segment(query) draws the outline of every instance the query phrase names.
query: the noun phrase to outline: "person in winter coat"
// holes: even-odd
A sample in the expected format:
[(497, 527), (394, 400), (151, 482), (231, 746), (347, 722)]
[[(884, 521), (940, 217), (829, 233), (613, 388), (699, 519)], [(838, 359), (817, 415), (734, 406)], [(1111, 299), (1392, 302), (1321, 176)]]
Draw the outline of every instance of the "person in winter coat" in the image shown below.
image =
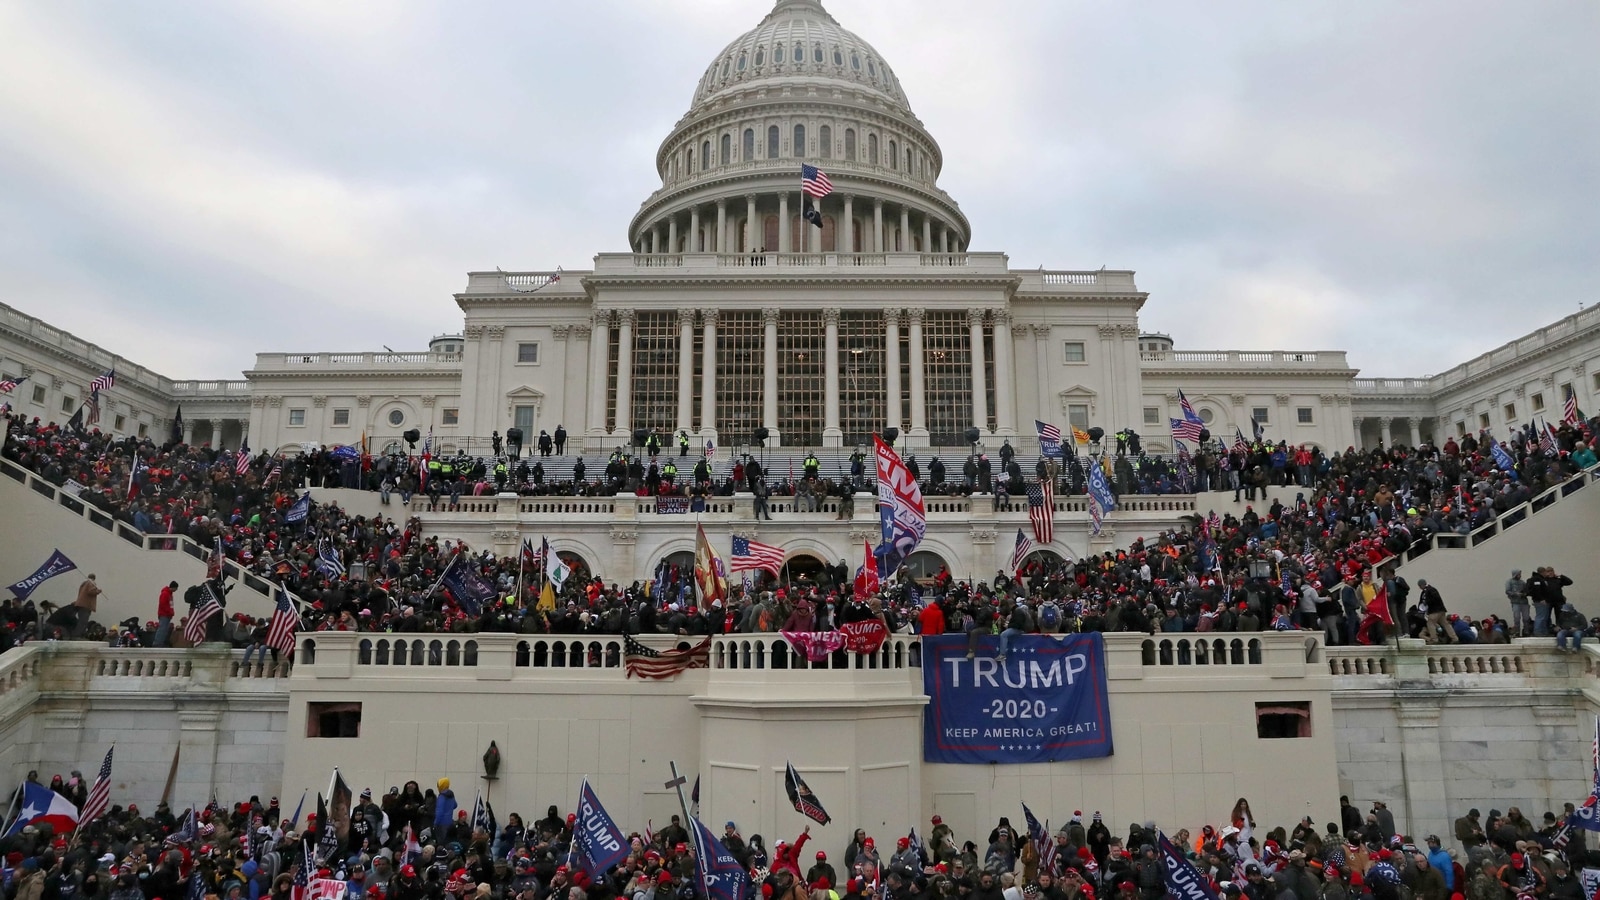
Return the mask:
[(450, 780), (446, 777), (437, 780), (438, 795), (436, 800), (432, 822), (433, 830), (436, 835), (442, 835), (450, 826), (454, 819), (457, 808), (457, 804), (454, 793), (450, 788)]
[(804, 845), (810, 838), (808, 824), (792, 846), (780, 840), (774, 849), (773, 860), (771, 868), (774, 873), (785, 871), (790, 872), (797, 883), (802, 879), (802, 873), (799, 862)]

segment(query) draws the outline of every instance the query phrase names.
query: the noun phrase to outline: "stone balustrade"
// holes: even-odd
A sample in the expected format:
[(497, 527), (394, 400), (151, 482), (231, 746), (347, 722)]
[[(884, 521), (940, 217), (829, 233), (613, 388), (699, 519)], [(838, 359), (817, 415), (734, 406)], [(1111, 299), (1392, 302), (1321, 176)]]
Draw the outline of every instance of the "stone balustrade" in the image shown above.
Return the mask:
[(1589, 647), (1577, 658), (1556, 652), (1552, 638), (1518, 638), (1507, 644), (1427, 644), (1420, 639), (1402, 638), (1396, 643), (1392, 640), (1382, 646), (1323, 647), (1327, 668), (1341, 690), (1392, 689), (1404, 684), (1430, 682), (1445, 685), (1499, 686), (1531, 683), (1532, 679), (1580, 680), (1579, 665), (1584, 676), (1600, 681), (1600, 653)]

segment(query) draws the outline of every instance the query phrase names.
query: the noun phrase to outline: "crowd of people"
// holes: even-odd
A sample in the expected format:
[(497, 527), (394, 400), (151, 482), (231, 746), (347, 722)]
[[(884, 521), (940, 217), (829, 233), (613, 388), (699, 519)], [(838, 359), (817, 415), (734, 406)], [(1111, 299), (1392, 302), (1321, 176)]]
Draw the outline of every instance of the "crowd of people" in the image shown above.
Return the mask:
[[(305, 485), (333, 478), (338, 466), (365, 466), (373, 461), (322, 454), (245, 457), (224, 450), (79, 431), (9, 416), (3, 455), (57, 485), (75, 484), (79, 499), (148, 534), (185, 534), (204, 547), (217, 546), (238, 568), (284, 586), (303, 602), (302, 630), (709, 634), (830, 628), (875, 616), (892, 632), (992, 634), (1041, 632), (1321, 630), (1330, 644), (1377, 643), (1392, 635), (1371, 603), (1380, 592), (1388, 599), (1396, 628), (1431, 641), (1503, 641), (1523, 633), (1562, 634), (1569, 647), (1596, 630), (1563, 596), (1571, 580), (1547, 568), (1507, 583), (1511, 618), (1452, 616), (1436, 587), (1409, 584), (1395, 569), (1409, 549), (1437, 533), (1463, 533), (1593, 463), (1593, 421), (1564, 425), (1549, 446), (1527, 432), (1501, 445), (1515, 466), (1499, 466), (1490, 442), (1470, 435), (1432, 446), (1302, 454), (1267, 444), (1191, 461), (1208, 485), (1243, 490), (1228, 473), (1276, 472), (1260, 480), (1306, 485), (1290, 503), (1276, 501), (1238, 516), (1204, 516), (1116, 551), (1072, 561), (1036, 552), (1018, 572), (998, 572), (988, 580), (957, 580), (946, 570), (919, 584), (902, 568), (871, 596), (856, 596), (845, 563), (780, 581), (762, 573), (707, 609), (693, 601), (692, 573), (664, 563), (650, 580), (610, 584), (580, 568), (550, 603), (537, 579), (521, 575), (541, 567), (426, 535), (418, 518), (352, 515), (334, 504), (316, 503), (299, 523), (288, 518)], [(181, 640), (182, 611), (165, 595), (154, 619), (84, 625), (84, 617), (7, 600), (0, 639), (9, 642), (75, 635), (149, 647)], [(474, 569), (496, 592), (495, 602), (465, 606), (439, 585), (439, 576), (451, 562)], [(247, 648), (262, 644), (267, 622), (237, 615), (215, 620), (208, 638)], [(808, 459), (798, 479), (803, 493), (828, 490)], [(751, 459), (739, 474), (764, 485), (765, 476)], [(334, 572), (317, 565), (329, 553), (339, 562)], [(1005, 453), (1005, 472), (1015, 471), (1016, 457)]]
[[(717, 839), (750, 877), (745, 896), (753, 900), (1157, 900), (1168, 897), (1168, 853), (1193, 867), (1197, 878), (1219, 897), (1261, 900), (1585, 900), (1578, 870), (1600, 862), (1580, 829), (1565, 829), (1553, 811), (1536, 824), (1514, 806), (1482, 817), (1476, 808), (1455, 820), (1453, 836), (1406, 834), (1382, 800), (1365, 812), (1341, 798), (1340, 820), (1319, 828), (1309, 815), (1291, 826), (1258, 824), (1243, 797), (1226, 817), (1211, 823), (1132, 822), (1123, 838), (1098, 812), (1059, 814), (1060, 830), (1018, 828), (1002, 816), (988, 833), (959, 834), (938, 816), (902, 835), (855, 830), (845, 847), (816, 847), (808, 825), (791, 841), (743, 834), (736, 820), (725, 822)], [(528, 821), (514, 811), (500, 824), (489, 805), (459, 803), (447, 777), (424, 789), (412, 780), (376, 798), (369, 787), (330, 814), (302, 813), (256, 796), (198, 811), (116, 805), (72, 834), (56, 834), (49, 824), (29, 824), (0, 840), (0, 883), (6, 900), (295, 900), (306, 884), (340, 883), (353, 900), (684, 900), (707, 896), (686, 823), (676, 816), (656, 831), (635, 831), (622, 862), (602, 870), (588, 863), (574, 837), (578, 816), (553, 803), (542, 818)], [(76, 771), (69, 780), (53, 778), (51, 788), (81, 808), (85, 781)]]

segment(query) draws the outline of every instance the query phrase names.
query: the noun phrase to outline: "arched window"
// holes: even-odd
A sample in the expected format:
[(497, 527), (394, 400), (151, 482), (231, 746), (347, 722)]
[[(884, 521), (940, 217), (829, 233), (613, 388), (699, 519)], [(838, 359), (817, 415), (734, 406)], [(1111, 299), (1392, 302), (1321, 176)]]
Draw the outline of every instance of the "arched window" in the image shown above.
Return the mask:
[(897, 144), (894, 140), (890, 140), (888, 145), (889, 149), (889, 160), (888, 164), (891, 169), (899, 169), (899, 158)]
[(711, 156), (711, 145), (708, 139), (702, 143), (701, 154), (701, 170), (704, 171), (709, 167)]
[(741, 159), (747, 161), (751, 160), (755, 158), (755, 152), (754, 133), (753, 129), (746, 128), (743, 133), (742, 146), (742, 154)]
[(801, 124), (794, 125), (793, 139), (793, 154), (795, 158), (804, 158), (806, 154), (806, 131), (805, 126)]
[(739, 73), (745, 71), (747, 63), (746, 57), (742, 52), (738, 57), (736, 69)]
[(851, 64), (851, 68), (856, 71), (861, 70), (861, 63), (859, 55), (853, 51), (850, 57)]
[(780, 43), (774, 47), (774, 63), (783, 63), (785, 56), (785, 47)]
[(875, 79), (877, 75), (875, 64), (873, 59), (869, 57), (867, 61), (867, 68), (869, 76)]
[(758, 68), (763, 65), (765, 60), (765, 52), (764, 48), (758, 48), (755, 57), (755, 64)]
[[(813, 57), (815, 62), (821, 64), (824, 60), (824, 50), (820, 43), (815, 45)], [(839, 53), (836, 49), (835, 54), (836, 65), (841, 62)]]
[(731, 135), (725, 134), (721, 137), (720, 156), (719, 160), (722, 165), (727, 165), (731, 160)]
[(722, 67), (721, 74), (721, 78), (726, 79), (728, 76), (731, 63), (731, 60), (725, 60)]
[(856, 134), (854, 128), (847, 128), (845, 134), (845, 140), (844, 159), (852, 161), (856, 160)]
[(694, 171), (694, 149), (691, 147), (685, 149), (685, 165), (684, 170), (687, 175)]
[[(834, 66), (842, 67), (844, 62), (841, 51), (835, 48), (833, 55)], [(820, 63), (822, 60), (821, 48), (819, 44), (817, 51), (816, 61)]]
[(766, 158), (771, 159), (775, 159), (779, 158), (779, 154), (780, 132), (778, 126), (773, 125), (768, 128), (767, 139)]
[(879, 156), (879, 149), (878, 138), (876, 134), (868, 134), (868, 155), (867, 160), (870, 164), (877, 165), (881, 164), (881, 160)]
[(797, 64), (804, 63), (805, 55), (803, 44), (797, 42), (794, 46), (793, 60)]
[(832, 138), (831, 127), (825, 125), (820, 127), (819, 132), (819, 156), (824, 159), (831, 159), (831, 146)]

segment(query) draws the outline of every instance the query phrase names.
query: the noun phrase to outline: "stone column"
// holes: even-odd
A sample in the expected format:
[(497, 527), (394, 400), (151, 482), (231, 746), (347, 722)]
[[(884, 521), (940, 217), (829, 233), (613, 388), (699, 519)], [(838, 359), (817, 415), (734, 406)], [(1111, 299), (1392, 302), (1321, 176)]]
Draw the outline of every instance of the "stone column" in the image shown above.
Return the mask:
[(696, 311), (692, 307), (678, 310), (679, 326), (678, 382), (677, 429), (681, 431), (693, 431), (692, 409), (693, 373), (693, 330)]
[(759, 249), (757, 238), (757, 195), (746, 195), (747, 215), (745, 233), (745, 246), (748, 253), (755, 254)]
[(1420, 428), (1421, 420), (1416, 417), (1411, 417), (1406, 420), (1409, 428), (1410, 442), (1410, 446), (1414, 448), (1421, 444)]
[(1051, 350), (1051, 331), (1048, 325), (1036, 324), (1031, 327), (1034, 338), (1034, 352), (1038, 395), (1037, 406), (1040, 413), (1050, 415), (1050, 409), (1049, 354)]
[(838, 322), (841, 310), (837, 308), (828, 308), (823, 310), (825, 325), (825, 417), (823, 435), (823, 446), (834, 447), (842, 446), (842, 431), (840, 427), (840, 396), (838, 337)]
[(727, 199), (719, 199), (716, 204), (717, 214), (716, 253), (727, 253)]
[(1364, 445), (1363, 430), (1365, 418), (1360, 416), (1354, 416), (1352, 420), (1353, 430), (1353, 445), (1358, 449), (1367, 449)]
[[(616, 433), (626, 436), (631, 435), (631, 377), (634, 310), (630, 308), (617, 310), (619, 326), (619, 346), (616, 411)], [(525, 436), (523, 446), (527, 446), (529, 436)]]
[(926, 215), (922, 215), (922, 235), (921, 252), (928, 253), (933, 252), (931, 224), (931, 219)]
[(184, 421), (183, 428), (183, 440), (185, 445), (193, 446), (195, 425), (197, 420), (190, 419)]
[(678, 226), (676, 214), (669, 219), (668, 226), (668, 252), (673, 253), (679, 252), (678, 247)]
[(651, 245), (653, 253), (662, 253), (666, 252), (661, 228), (658, 223), (652, 228), (651, 237)]
[(702, 309), (703, 329), (703, 360), (702, 381), (701, 432), (702, 438), (715, 440), (716, 390), (716, 374), (717, 362), (716, 357), (718, 309)]
[(948, 226), (941, 229), (941, 252), (946, 253), (950, 252), (950, 234)]
[[(838, 237), (838, 253), (855, 253), (855, 225), (853, 215), (853, 196), (847, 194), (843, 199), (844, 209), (843, 235)], [(836, 235), (840, 235), (840, 231), (836, 227)]]
[(1010, 309), (997, 309), (994, 314), (995, 372), (996, 386), (996, 416), (997, 434), (1011, 436), (1016, 435), (1014, 386), (1015, 379), (1011, 313)]
[(883, 230), (883, 201), (879, 199), (874, 199), (874, 232), (872, 244), (872, 253), (882, 253), (885, 249)]
[(1390, 418), (1386, 416), (1380, 419), (1380, 426), (1381, 438), (1384, 449), (1389, 449), (1392, 443), (1391, 427), (1392, 423)]
[(902, 396), (899, 335), (902, 310), (893, 308), (884, 310), (886, 351), (885, 357), (887, 397), (885, 427), (901, 428)]
[(929, 433), (926, 424), (926, 404), (924, 374), (923, 310), (920, 306), (907, 309), (908, 324), (910, 435), (926, 442)]
[(1395, 709), (1400, 726), (1401, 782), (1404, 790), (1403, 809), (1392, 810), (1398, 820), (1403, 820), (1405, 833), (1439, 831), (1449, 827), (1445, 778), (1446, 765), (1442, 758), (1440, 739), (1441, 705), (1448, 691), (1441, 689), (1407, 690), (1406, 700)]
[(908, 207), (902, 206), (900, 213), (900, 245), (897, 249), (902, 252), (911, 252), (910, 212)]
[(768, 248), (771, 252), (786, 253), (791, 251), (790, 242), (790, 218), (788, 210), (788, 196), (786, 191), (779, 194), (779, 246), (775, 248)]
[(762, 423), (770, 432), (768, 446), (779, 446), (780, 437), (777, 426), (778, 416), (778, 360), (777, 329), (780, 312), (778, 308), (769, 308), (762, 309), (764, 329), (763, 354), (763, 410)]
[(987, 386), (983, 339), (983, 327), (985, 311), (981, 309), (968, 309), (969, 338), (971, 354), (972, 424), (987, 434)]
[(689, 252), (703, 252), (702, 237), (698, 206), (690, 209), (690, 235), (687, 247)]
[(609, 311), (595, 311), (592, 318), (593, 326), (590, 335), (587, 431), (597, 437), (605, 433), (608, 372), (608, 361), (609, 327), (611, 315)]

